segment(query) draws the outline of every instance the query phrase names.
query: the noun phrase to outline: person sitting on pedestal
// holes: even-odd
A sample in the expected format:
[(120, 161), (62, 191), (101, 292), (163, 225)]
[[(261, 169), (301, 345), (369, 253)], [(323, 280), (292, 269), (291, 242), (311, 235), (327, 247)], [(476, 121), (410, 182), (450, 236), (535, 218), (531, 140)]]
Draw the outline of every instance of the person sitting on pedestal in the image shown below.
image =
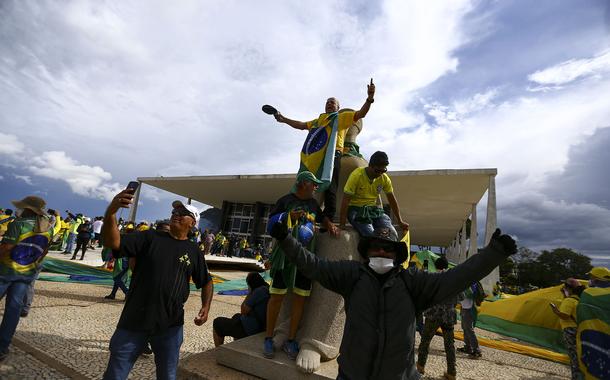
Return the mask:
[[(312, 285), (310, 280), (305, 277), (297, 270), (295, 265), (285, 260), (284, 252), (275, 244), (271, 259), (271, 271), (272, 283), (269, 291), (271, 295), (268, 303), (267, 316), (266, 336), (263, 349), (263, 355), (267, 358), (274, 358), (274, 349), (273, 334), (283, 299), (289, 288), (293, 292), (290, 323), (288, 338), (283, 344), (282, 348), (292, 360), (296, 359), (299, 351), (299, 345), (295, 339), (297, 331), (303, 312), (305, 298), (310, 295)], [(298, 174), (296, 183), (291, 192), (278, 200), (270, 215), (268, 224), (269, 228), (279, 221), (283, 221), (290, 224), (298, 241), (309, 249), (313, 251), (315, 242), (314, 235), (315, 223), (320, 222), (333, 235), (338, 235), (338, 229), (327, 216), (323, 214), (318, 203), (313, 197), (314, 193), (321, 182), (310, 172), (304, 171)]]
[(380, 200), (381, 191), (384, 191), (390, 204), (391, 209), (404, 232), (408, 230), (409, 224), (402, 220), (397, 200), (393, 193), (393, 189), (391, 179), (386, 173), (389, 162), (386, 152), (377, 151), (370, 157), (369, 166), (355, 169), (349, 176), (344, 188), (344, 194), (340, 214), (340, 227), (344, 229), (347, 219), (361, 236), (372, 236), (376, 228), (389, 228), (393, 234), (397, 234), (390, 217), (383, 210)]
[(235, 340), (259, 333), (265, 330), (267, 306), (269, 298), (269, 286), (258, 272), (250, 272), (245, 279), (248, 286), (248, 293), (241, 305), (240, 313), (234, 314), (232, 318), (222, 317), (215, 318), (213, 322), (213, 333), (214, 343), (216, 347), (223, 344), (225, 336), (231, 336)]

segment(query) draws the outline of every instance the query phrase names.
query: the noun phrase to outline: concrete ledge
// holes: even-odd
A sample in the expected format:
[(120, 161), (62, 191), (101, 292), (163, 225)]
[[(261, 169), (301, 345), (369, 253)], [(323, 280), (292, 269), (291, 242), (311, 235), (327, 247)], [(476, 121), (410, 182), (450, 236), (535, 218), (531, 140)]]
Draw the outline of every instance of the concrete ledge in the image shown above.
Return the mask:
[(291, 360), (282, 352), (276, 352), (275, 359), (267, 359), (262, 356), (262, 350), (264, 334), (259, 334), (226, 344), (212, 350), (190, 356), (179, 363), (179, 375), (181, 379), (191, 379), (195, 380), (206, 379), (229, 379), (233, 380), (252, 379), (289, 380), (296, 379), (319, 380), (336, 379), (338, 372), (338, 366), (335, 360), (323, 363), (318, 372), (311, 374), (306, 374), (297, 369), (295, 362)]

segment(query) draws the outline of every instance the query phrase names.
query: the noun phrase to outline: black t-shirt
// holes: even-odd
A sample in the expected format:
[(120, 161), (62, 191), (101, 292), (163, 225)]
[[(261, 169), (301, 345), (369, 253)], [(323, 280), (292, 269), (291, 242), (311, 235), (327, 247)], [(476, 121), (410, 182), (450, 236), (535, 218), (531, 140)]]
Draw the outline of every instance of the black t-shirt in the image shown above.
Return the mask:
[(153, 333), (184, 324), (184, 304), (188, 298), (190, 290), (189, 279), (193, 280), (198, 289), (212, 280), (207, 268), (203, 254), (194, 243), (189, 240), (177, 240), (173, 238), (166, 232), (148, 230), (141, 232), (136, 232), (121, 236), (121, 248), (118, 256), (136, 257), (136, 263), (125, 305), (118, 324), (119, 328)]
[(304, 200), (299, 198), (293, 193), (289, 193), (278, 200), (270, 213), (270, 216), (280, 213), (292, 211), (297, 211), (302, 210), (313, 216), (318, 223), (322, 222), (324, 216), (319, 205), (317, 201), (313, 198)]

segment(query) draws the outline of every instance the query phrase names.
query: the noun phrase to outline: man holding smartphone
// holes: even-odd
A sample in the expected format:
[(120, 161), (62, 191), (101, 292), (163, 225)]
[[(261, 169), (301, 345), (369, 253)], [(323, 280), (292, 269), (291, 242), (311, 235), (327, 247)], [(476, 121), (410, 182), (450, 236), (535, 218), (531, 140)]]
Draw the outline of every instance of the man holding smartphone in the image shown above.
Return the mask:
[(175, 380), (180, 348), (183, 341), (184, 305), (188, 298), (190, 289), (189, 281), (191, 277), (197, 288), (202, 288), (201, 295), (202, 306), (194, 321), (198, 327), (207, 321), (213, 293), (213, 284), (203, 256), (199, 252), (197, 245), (188, 239), (188, 232), (198, 223), (199, 213), (195, 207), (178, 201), (173, 202), (169, 232), (153, 230), (149, 230), (121, 236), (117, 227), (116, 213), (121, 208), (128, 208), (133, 201), (135, 189), (127, 187), (113, 198), (105, 214), (102, 235), (104, 246), (112, 249), (115, 257), (136, 257), (136, 262), (128, 295), (116, 330), (110, 342), (110, 358), (103, 379), (126, 379), (137, 358), (149, 342), (155, 355), (156, 370), (157, 378)]

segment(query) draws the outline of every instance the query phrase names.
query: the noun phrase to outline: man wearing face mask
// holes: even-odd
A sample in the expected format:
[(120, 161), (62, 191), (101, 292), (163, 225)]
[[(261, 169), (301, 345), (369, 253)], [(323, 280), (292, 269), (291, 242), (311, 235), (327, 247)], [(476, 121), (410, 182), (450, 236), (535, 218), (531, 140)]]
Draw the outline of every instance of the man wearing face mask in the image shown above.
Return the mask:
[(115, 332), (110, 340), (110, 358), (103, 379), (126, 379), (138, 356), (142, 353), (149, 341), (155, 355), (156, 373), (158, 379), (176, 379), (180, 348), (183, 341), (184, 305), (188, 298), (190, 290), (190, 278), (201, 290), (201, 308), (193, 322), (199, 326), (206, 322), (213, 294), (213, 283), (204, 259), (199, 250), (197, 244), (188, 239), (188, 232), (199, 222), (199, 211), (193, 206), (177, 201), (173, 201), (169, 232), (150, 229), (121, 236), (117, 225), (116, 214), (120, 208), (128, 208), (133, 201), (133, 189), (126, 189), (115, 196), (106, 211), (102, 232), (104, 246), (112, 249), (114, 258), (127, 257), (136, 259), (129, 290), (124, 307)]
[(480, 280), (508, 257), (516, 252), (516, 244), (510, 236), (501, 234), (499, 228), (494, 234), (488, 246), (453, 269), (440, 273), (426, 273), (414, 269), (405, 271), (401, 265), (408, 257), (407, 248), (388, 228), (376, 230), (373, 236), (362, 237), (358, 245), (358, 251), (364, 261), (329, 261), (318, 257), (304, 248), (289, 232), (286, 224), (277, 222), (272, 226), (271, 235), (278, 240), (281, 248), (288, 259), (294, 262), (299, 270), (307, 277), (318, 282), (326, 288), (339, 294), (344, 298), (346, 317), (342, 341), (338, 358), (339, 370), (338, 379), (420, 379), (414, 362), (415, 314), (453, 296), (474, 281)]

